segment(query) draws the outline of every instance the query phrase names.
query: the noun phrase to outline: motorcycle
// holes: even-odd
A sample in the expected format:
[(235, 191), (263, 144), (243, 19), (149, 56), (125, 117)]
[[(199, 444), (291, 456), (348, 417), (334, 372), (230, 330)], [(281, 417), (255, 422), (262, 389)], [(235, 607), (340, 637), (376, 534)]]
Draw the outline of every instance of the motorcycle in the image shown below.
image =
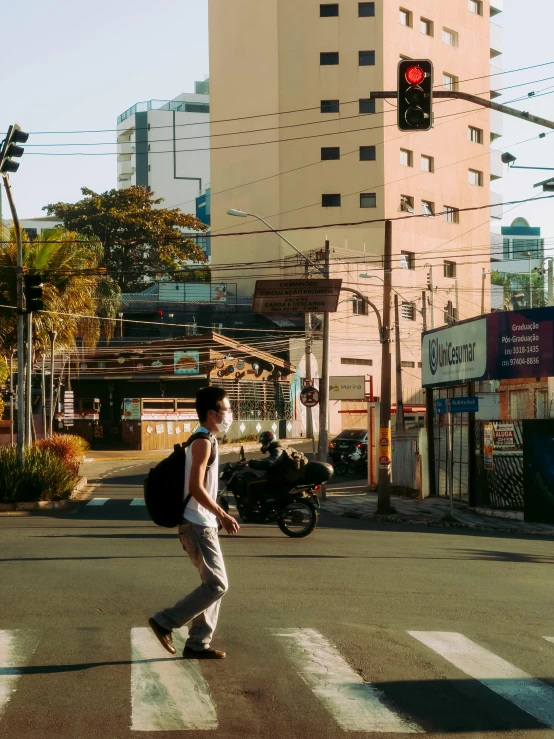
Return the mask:
[(337, 452), (331, 456), (332, 465), (336, 474), (341, 476), (347, 474), (350, 454), (347, 452)]
[(234, 463), (230, 462), (224, 465), (220, 473), (220, 478), (225, 484), (218, 497), (218, 503), (227, 513), (229, 509), (229, 493), (233, 494), (237, 509), (243, 521), (259, 523), (276, 523), (282, 532), (292, 538), (301, 538), (310, 534), (317, 525), (320, 505), (317, 495), (321, 489), (321, 482), (329, 480), (332, 475), (331, 465), (320, 465), (316, 463), (309, 463), (306, 467), (306, 475), (308, 479), (301, 484), (293, 485), (287, 491), (286, 486), (275, 484), (276, 493), (265, 494), (257, 503), (257, 508), (247, 517), (245, 513), (248, 484), (259, 477), (243, 465), (244, 453), (241, 447), (241, 461)]
[(367, 446), (364, 444), (358, 444), (353, 452), (349, 456), (347, 468), (348, 473), (355, 473), (359, 471), (366, 470), (367, 466)]

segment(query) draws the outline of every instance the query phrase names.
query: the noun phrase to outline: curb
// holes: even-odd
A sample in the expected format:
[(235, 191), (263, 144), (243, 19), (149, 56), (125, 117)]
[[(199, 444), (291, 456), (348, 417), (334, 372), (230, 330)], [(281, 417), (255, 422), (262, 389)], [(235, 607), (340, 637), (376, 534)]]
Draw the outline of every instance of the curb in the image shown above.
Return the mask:
[(83, 490), (87, 484), (87, 477), (80, 477), (77, 482), (69, 498), (68, 499), (49, 501), (21, 501), (13, 503), (6, 503), (0, 504), (0, 516), (19, 516), (32, 515), (33, 512), (40, 512), (49, 510), (72, 509), (80, 500), (79, 495)]
[(381, 523), (397, 523), (431, 527), (452, 528), (460, 528), (464, 529), (488, 531), (503, 533), (514, 533), (553, 538), (554, 533), (537, 530), (526, 531), (519, 528), (511, 527), (494, 527), (476, 523), (475, 524), (458, 521), (454, 522), (448, 522), (439, 520), (419, 519), (415, 519), (397, 514), (381, 515), (374, 513), (365, 513), (354, 510), (347, 510), (342, 512), (328, 508), (323, 504), (321, 509), (336, 516), (354, 519), (370, 520)]

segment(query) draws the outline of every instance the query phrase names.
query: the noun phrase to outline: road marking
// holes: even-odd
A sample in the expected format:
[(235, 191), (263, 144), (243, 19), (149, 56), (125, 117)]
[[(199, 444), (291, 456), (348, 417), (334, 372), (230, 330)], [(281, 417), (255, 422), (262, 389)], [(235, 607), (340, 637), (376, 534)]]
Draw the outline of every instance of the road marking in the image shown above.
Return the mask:
[(101, 506), (103, 505), (111, 499), (107, 498), (94, 498), (89, 501), (86, 505), (87, 506)]
[(301, 677), (326, 707), (343, 730), (347, 731), (401, 733), (423, 733), (423, 729), (413, 723), (406, 720), (385, 705), (383, 695), (372, 685), (364, 682), (360, 676), (347, 664), (334, 645), (327, 640), (317, 631), (310, 629), (285, 629), (272, 632), (274, 636), (283, 637), (286, 641), (287, 652), (296, 666)]
[(458, 633), (452, 632), (426, 632), (408, 631), (409, 634), (443, 657), (464, 673), (478, 680), (491, 690), (512, 703), (550, 728), (554, 728), (554, 688), (533, 677)]
[(542, 637), (546, 640), (550, 642), (554, 643), (554, 637), (544, 636), (546, 637)]
[(179, 653), (184, 646), (185, 638), (177, 631), (173, 631), (173, 638), (177, 653), (176, 657), (168, 655), (149, 627), (131, 629), (132, 666), (131, 671), (131, 692), (132, 714), (131, 730), (138, 731), (214, 730), (218, 728), (216, 709), (197, 661), (180, 659)]
[(16, 684), (20, 676), (22, 669), (28, 662), (38, 645), (39, 637), (37, 633), (14, 630), (0, 630), (0, 718), (4, 712), (16, 688)]
[(133, 506), (145, 506), (145, 500), (142, 498), (135, 498), (131, 501), (130, 505)]

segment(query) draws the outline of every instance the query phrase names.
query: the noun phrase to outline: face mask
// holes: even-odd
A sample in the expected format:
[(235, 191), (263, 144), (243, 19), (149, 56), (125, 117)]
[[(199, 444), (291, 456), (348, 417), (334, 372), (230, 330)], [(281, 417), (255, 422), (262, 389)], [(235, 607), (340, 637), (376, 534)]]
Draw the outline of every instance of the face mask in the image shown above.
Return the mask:
[(233, 415), (231, 411), (226, 411), (219, 414), (222, 420), (216, 424), (217, 428), (220, 433), (226, 433), (229, 429), (232, 423), (233, 419)]

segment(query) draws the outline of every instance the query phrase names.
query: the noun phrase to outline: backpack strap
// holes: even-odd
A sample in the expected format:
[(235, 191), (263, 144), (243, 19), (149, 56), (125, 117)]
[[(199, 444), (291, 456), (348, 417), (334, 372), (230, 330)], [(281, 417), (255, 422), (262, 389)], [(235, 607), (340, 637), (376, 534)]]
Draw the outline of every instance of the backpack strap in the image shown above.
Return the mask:
[[(187, 450), (189, 446), (191, 446), (194, 441), (198, 439), (205, 439), (210, 441), (211, 445), (211, 450), (206, 469), (204, 481), (205, 481), (208, 472), (215, 460), (216, 456), (216, 438), (210, 433), (198, 432), (191, 435), (187, 441), (182, 443), (182, 449)], [(185, 499), (183, 511), (185, 510), (192, 496), (190, 492)], [(175, 445), (176, 449), (179, 445)]]

